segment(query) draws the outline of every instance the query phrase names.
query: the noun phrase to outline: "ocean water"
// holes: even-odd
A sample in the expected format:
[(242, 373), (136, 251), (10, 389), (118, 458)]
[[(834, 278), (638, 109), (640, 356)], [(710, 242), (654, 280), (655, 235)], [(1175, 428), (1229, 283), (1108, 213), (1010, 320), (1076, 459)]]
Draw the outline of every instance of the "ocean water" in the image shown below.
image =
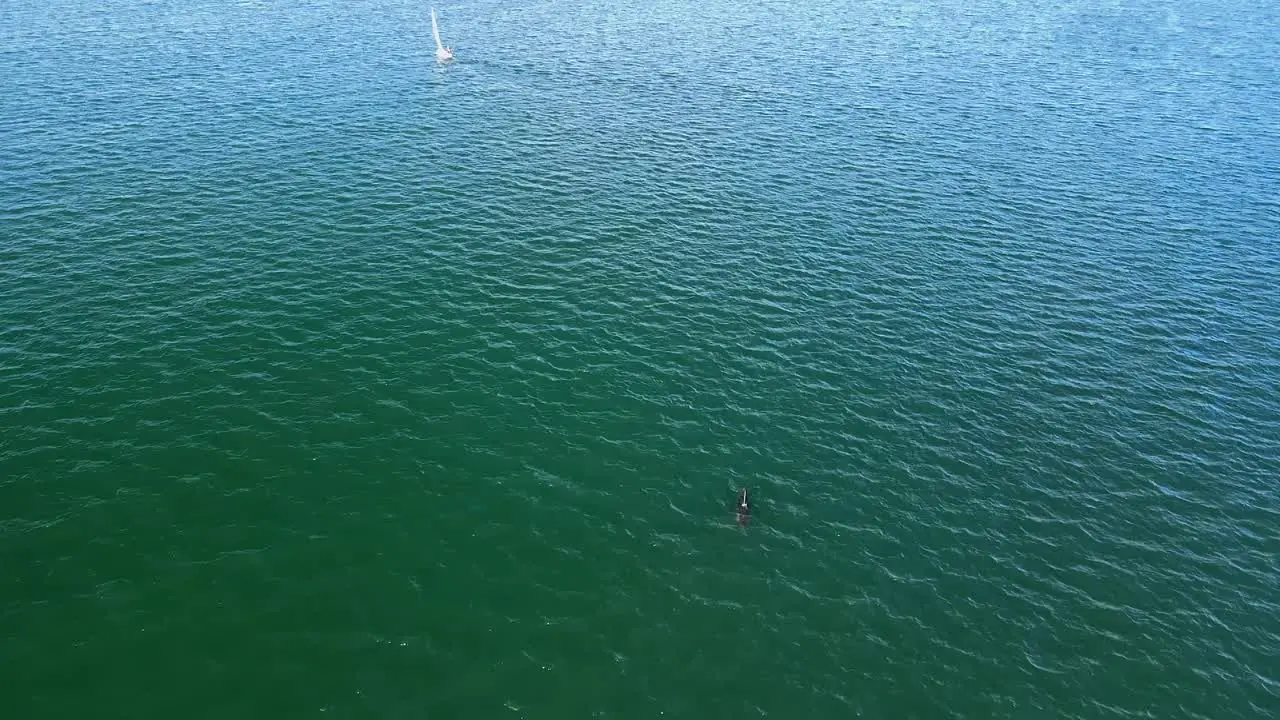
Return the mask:
[[(435, 65), (427, 4), (402, 0), (4, 0), (0, 23), (0, 714), (25, 718), (1276, 718), (1280, 701), (1280, 9), (1262, 1), (919, 0), (441, 2), (441, 29), (458, 62)], [(754, 522), (738, 528), (731, 505), (743, 485), (755, 494)]]

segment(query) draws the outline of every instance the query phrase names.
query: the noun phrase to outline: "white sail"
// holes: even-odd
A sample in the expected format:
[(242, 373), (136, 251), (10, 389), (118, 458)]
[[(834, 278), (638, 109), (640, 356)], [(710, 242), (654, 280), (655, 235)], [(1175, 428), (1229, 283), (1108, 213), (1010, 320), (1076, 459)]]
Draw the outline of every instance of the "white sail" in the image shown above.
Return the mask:
[(445, 47), (442, 42), (440, 37), (436, 13), (433, 6), (431, 8), (432, 32), (437, 47), (436, 54), (436, 58), (439, 63), (445, 63), (451, 61), (453, 57), (453, 53), (451, 49)]
[(432, 31), (437, 48), (437, 52), (445, 50), (440, 37), (436, 13), (433, 6), (431, 9)]

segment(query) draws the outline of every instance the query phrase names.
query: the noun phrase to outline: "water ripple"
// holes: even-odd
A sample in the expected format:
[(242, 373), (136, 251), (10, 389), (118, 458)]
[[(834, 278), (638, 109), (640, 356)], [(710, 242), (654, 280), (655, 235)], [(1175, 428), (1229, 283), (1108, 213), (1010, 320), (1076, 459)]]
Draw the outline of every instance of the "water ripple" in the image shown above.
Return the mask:
[[(519, 714), (524, 717), (1267, 717), (1276, 700), (1280, 421), (1277, 316), (1280, 125), (1274, 8), (1197, 4), (842, 3), (464, 4), (439, 6), (458, 63), (434, 67), (424, 7), (401, 0), (302, 4), (18, 1), (0, 7), (6, 97), (0, 104), (0, 548), (6, 573), (5, 700), (18, 716), (244, 714), (378, 716)], [(752, 526), (737, 528), (730, 504), (738, 486), (756, 490)]]

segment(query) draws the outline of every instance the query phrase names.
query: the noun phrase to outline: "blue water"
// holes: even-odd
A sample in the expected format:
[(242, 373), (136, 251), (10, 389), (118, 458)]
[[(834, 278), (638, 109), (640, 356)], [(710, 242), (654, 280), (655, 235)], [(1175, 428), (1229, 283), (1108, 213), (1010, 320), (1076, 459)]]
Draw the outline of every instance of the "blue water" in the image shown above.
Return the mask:
[[(841, 2), (449, 3), (436, 6), (456, 63), (436, 65), (427, 4), (392, 0), (298, 2), (6, 0), (0, 9), (0, 704), (5, 717), (648, 718), (1272, 718), (1280, 704), (1280, 333), (1280, 9), (1264, 3)], [(749, 528), (734, 522), (735, 490), (747, 486), (757, 502)]]

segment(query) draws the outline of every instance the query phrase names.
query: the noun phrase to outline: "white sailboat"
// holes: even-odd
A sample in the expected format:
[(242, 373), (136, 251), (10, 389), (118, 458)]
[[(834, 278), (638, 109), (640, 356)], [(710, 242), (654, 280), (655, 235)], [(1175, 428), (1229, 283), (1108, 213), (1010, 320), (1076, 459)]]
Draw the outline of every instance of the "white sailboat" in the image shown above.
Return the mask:
[(432, 32), (437, 47), (436, 52), (436, 58), (438, 63), (446, 63), (453, 59), (453, 50), (444, 46), (441, 41), (436, 13), (433, 6), (431, 8)]

